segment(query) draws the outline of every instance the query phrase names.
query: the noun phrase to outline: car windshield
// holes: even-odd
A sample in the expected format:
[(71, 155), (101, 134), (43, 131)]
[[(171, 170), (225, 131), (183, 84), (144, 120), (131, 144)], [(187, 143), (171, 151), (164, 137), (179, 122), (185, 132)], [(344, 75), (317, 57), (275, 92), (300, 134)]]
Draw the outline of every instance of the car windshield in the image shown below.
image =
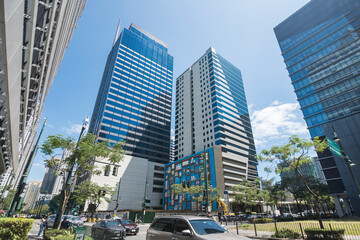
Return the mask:
[(131, 220), (122, 220), (122, 224), (133, 224), (135, 223)]
[(197, 234), (201, 235), (219, 233), (224, 233), (225, 231), (221, 226), (214, 221), (210, 220), (190, 220), (190, 223)]
[(81, 221), (80, 217), (74, 216), (70, 218), (72, 219), (70, 220), (75, 221)]
[(117, 226), (120, 224), (116, 221), (106, 221), (105, 224), (107, 227), (112, 226)]

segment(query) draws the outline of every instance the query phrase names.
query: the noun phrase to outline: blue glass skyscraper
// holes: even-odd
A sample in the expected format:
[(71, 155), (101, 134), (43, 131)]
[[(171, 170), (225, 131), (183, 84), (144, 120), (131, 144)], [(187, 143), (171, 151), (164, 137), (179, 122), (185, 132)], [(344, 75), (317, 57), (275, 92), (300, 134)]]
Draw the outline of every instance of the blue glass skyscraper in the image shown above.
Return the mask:
[[(333, 138), (332, 128), (336, 130), (342, 142), (345, 152), (356, 165), (352, 170), (360, 183), (360, 80), (360, 1), (348, 0), (313, 0), (274, 28), (289, 75), (310, 133), (312, 138), (318, 136)], [(334, 197), (340, 216), (343, 211), (340, 206), (339, 198), (343, 199), (346, 210), (349, 214), (354, 213), (360, 216), (360, 202), (359, 195), (344, 160), (334, 155), (328, 150), (319, 154), (319, 159), (331, 193)]]
[(120, 141), (125, 141), (124, 149), (126, 154), (123, 161), (118, 165), (112, 165), (105, 159), (95, 159), (95, 164), (102, 174), (89, 176), (90, 180), (100, 185), (107, 184), (115, 188), (116, 193), (112, 198), (113, 202), (99, 207), (103, 211), (108, 211), (112, 213), (114, 209), (136, 209), (140, 210), (145, 203), (155, 209), (160, 209), (162, 205), (162, 200), (164, 169), (164, 164), (169, 163), (172, 83), (173, 73), (173, 57), (169, 55), (167, 45), (152, 35), (132, 23), (129, 28), (122, 31), (120, 35), (116, 37), (107, 61), (95, 105), (89, 129), (90, 133), (96, 135), (98, 142), (109, 140), (111, 144)]
[(115, 142), (126, 140), (125, 150), (126, 154), (146, 158), (154, 162), (165, 163), (169, 162), (171, 103), (173, 68), (173, 57), (169, 55), (167, 45), (155, 37), (133, 24), (128, 29), (124, 29), (114, 44), (108, 58), (92, 117), (89, 131), (97, 136), (99, 141), (108, 140)]

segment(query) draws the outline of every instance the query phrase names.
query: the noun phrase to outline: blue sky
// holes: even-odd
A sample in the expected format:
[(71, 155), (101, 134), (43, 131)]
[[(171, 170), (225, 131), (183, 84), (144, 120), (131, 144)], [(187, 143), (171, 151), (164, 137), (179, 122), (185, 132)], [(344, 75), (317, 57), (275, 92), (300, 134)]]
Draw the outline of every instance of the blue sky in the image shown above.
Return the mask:
[[(45, 102), (42, 116), (49, 119), (43, 134), (41, 143), (47, 135), (56, 133), (77, 138), (85, 115), (91, 116), (107, 56), (111, 48), (119, 19), (123, 29), (134, 23), (168, 44), (170, 54), (174, 56), (174, 79), (196, 61), (211, 45), (221, 55), (241, 70), (251, 117), (257, 151), (286, 141), (289, 136), (296, 134), (305, 138), (310, 138), (289, 79), (273, 29), (278, 24), (308, 2), (308, 0), (191, 0), (118, 0), (94, 1), (89, 0), (82, 14)], [(27, 180), (42, 180), (45, 170), (43, 163), (44, 157), (39, 150)]]

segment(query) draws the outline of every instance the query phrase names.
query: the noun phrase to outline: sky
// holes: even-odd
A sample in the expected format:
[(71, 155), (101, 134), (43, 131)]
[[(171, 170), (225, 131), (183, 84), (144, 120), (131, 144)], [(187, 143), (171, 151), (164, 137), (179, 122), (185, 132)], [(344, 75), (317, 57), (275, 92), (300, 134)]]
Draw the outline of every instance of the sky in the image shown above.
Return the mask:
[[(121, 28), (128, 28), (132, 22), (168, 44), (169, 53), (174, 57), (174, 80), (194, 63), (211, 45), (221, 55), (241, 70), (245, 89), (257, 152), (277, 144), (285, 144), (289, 137), (295, 134), (308, 139), (310, 137), (286, 69), (273, 29), (277, 25), (308, 2), (309, 0), (167, 0), (115, 0), (97, 1), (89, 0), (74, 32), (44, 104), (43, 117), (47, 117), (47, 123), (40, 141), (40, 145), (48, 135), (59, 134), (77, 139), (85, 116), (91, 116), (108, 54), (111, 49), (119, 20), (121, 20)], [(28, 180), (42, 180), (45, 171), (43, 154), (38, 150)], [(264, 177), (263, 167), (260, 163), (259, 175)]]

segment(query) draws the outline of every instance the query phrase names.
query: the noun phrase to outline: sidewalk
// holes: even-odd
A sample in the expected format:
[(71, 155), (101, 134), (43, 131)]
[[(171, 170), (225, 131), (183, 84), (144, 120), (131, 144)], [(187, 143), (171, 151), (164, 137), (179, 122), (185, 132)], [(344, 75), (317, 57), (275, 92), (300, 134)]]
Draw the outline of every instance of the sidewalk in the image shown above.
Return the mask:
[(40, 228), (40, 220), (38, 219), (37, 218), (34, 222), (33, 226), (29, 233), (27, 237), (27, 240), (36, 240), (43, 239), (42, 236), (37, 236)]

